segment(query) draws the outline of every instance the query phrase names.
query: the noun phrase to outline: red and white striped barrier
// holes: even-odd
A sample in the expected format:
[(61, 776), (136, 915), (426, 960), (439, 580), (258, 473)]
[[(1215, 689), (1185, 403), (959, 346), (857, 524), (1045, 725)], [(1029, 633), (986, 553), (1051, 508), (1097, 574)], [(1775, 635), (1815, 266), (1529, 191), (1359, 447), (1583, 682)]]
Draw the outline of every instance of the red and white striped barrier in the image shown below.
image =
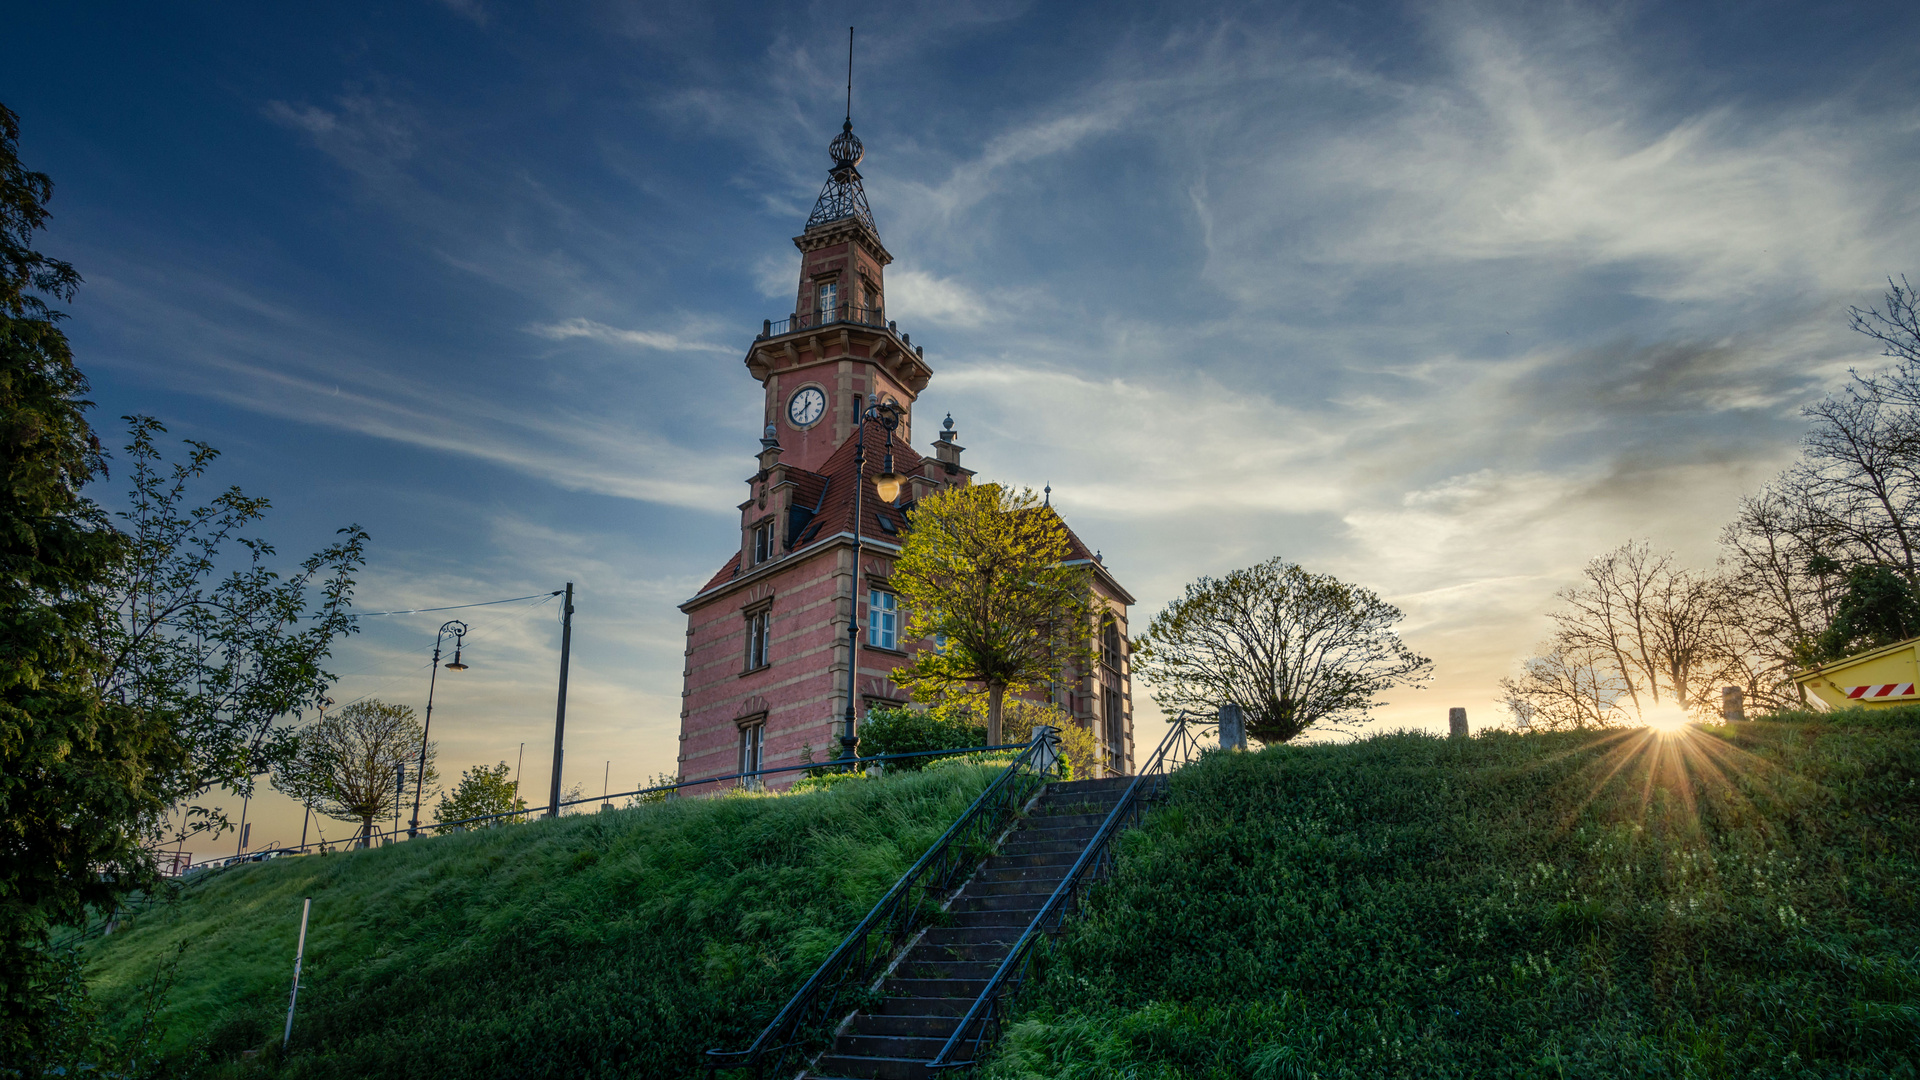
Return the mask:
[(1852, 699), (1864, 699), (1911, 696), (1915, 694), (1915, 683), (1904, 683), (1902, 684), (1886, 684), (1850, 687), (1847, 691), (1847, 698)]

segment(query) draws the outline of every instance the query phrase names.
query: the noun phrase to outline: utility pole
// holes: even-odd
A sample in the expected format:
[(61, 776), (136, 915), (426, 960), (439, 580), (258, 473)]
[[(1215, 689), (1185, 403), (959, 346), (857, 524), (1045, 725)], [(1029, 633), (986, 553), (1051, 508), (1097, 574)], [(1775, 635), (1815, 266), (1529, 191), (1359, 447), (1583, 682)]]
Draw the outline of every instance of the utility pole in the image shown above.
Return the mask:
[(560, 811), (565, 713), (566, 713), (568, 675), (570, 654), (571, 617), (574, 612), (573, 600), (574, 584), (567, 581), (564, 592), (562, 652), (560, 665), (552, 774), (548, 817), (558, 817)]

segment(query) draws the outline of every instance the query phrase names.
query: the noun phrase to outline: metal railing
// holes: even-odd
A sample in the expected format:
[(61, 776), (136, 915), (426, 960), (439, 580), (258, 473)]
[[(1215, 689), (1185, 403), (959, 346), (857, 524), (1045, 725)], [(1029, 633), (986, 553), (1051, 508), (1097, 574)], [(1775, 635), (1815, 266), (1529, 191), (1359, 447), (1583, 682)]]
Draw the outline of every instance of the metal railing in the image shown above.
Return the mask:
[(975, 1065), (981, 1047), (993, 1045), (1006, 1021), (1008, 1011), (1025, 980), (1035, 946), (1042, 936), (1056, 933), (1075, 910), (1083, 887), (1104, 879), (1112, 865), (1111, 840), (1117, 833), (1139, 822), (1151, 802), (1164, 796), (1169, 772), (1197, 758), (1202, 749), (1192, 729), (1203, 726), (1183, 716), (1176, 721), (1153, 754), (1148, 758), (1077, 860), (1017, 940), (943, 1047), (927, 1065), (928, 1070), (955, 1069)]
[(762, 338), (777, 337), (788, 333), (837, 324), (852, 324), (882, 329), (898, 329), (886, 320), (884, 309), (876, 307), (860, 307), (848, 304), (840, 304), (829, 308), (792, 315), (788, 320), (776, 321), (764, 320)]
[(791, 1077), (830, 1043), (839, 1022), (866, 1003), (888, 971), (896, 954), (936, 917), (990, 851), (994, 842), (1049, 778), (1042, 768), (1059, 760), (1056, 734), (1044, 729), (895, 884), (747, 1048), (739, 1051), (708, 1050), (707, 1075), (721, 1069), (750, 1069), (759, 1077)]
[[(911, 759), (960, 756), (1028, 749), (1031, 744), (1012, 744), (902, 753), (844, 759), (725, 774), (600, 796), (560, 802), (560, 809), (596, 802), (610, 804), (612, 799), (670, 796), (685, 788), (727, 783), (799, 771), (841, 772), (856, 766), (881, 765)], [(311, 851), (360, 850), (395, 842), (408, 831), (405, 825), (389, 830), (355, 835), (343, 841), (320, 841), (296, 846), (270, 848), (207, 860), (188, 867), (182, 877), (241, 863), (265, 861), (280, 857), (304, 855)], [(502, 818), (513, 824), (545, 813), (551, 806), (538, 806), (422, 825), (419, 832), (443, 832), (475, 826), (486, 827)]]

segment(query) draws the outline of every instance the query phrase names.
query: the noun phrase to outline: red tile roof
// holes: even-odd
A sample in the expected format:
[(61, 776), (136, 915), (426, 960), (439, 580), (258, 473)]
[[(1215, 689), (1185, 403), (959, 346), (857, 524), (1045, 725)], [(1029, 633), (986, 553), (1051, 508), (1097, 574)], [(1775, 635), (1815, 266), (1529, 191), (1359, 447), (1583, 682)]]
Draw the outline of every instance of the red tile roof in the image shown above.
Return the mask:
[[(789, 550), (797, 552), (819, 545), (842, 533), (853, 532), (856, 437), (850, 436), (823, 464), (819, 472), (788, 466), (785, 474), (796, 485), (792, 504), (814, 512), (795, 538), (806, 537)], [(869, 444), (862, 473), (865, 489), (862, 505), (861, 537), (887, 544), (899, 543), (899, 532), (888, 532), (880, 526), (882, 515), (889, 518), (897, 531), (904, 525), (904, 515), (896, 508), (881, 501), (871, 479), (884, 471), (886, 448)], [(921, 475), (928, 460), (905, 444), (896, 441), (892, 448), (894, 470), (900, 474)], [(695, 593), (701, 595), (741, 575), (741, 557), (737, 550), (723, 567)], [(1072, 560), (1094, 560), (1094, 554), (1069, 527), (1068, 538)], [(785, 523), (777, 524), (783, 544), (788, 542)], [(1048, 507), (1045, 511), (1058, 517), (1058, 512)]]

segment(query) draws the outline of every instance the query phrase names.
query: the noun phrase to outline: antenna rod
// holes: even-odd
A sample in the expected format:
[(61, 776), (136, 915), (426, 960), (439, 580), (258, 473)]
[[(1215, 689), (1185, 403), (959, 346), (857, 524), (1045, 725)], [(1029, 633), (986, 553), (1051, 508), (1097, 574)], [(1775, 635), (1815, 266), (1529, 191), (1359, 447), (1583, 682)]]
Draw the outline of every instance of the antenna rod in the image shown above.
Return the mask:
[(846, 119), (850, 124), (851, 102), (851, 90), (853, 59), (853, 45), (854, 27), (849, 26), (849, 52), (847, 94), (847, 106)]

